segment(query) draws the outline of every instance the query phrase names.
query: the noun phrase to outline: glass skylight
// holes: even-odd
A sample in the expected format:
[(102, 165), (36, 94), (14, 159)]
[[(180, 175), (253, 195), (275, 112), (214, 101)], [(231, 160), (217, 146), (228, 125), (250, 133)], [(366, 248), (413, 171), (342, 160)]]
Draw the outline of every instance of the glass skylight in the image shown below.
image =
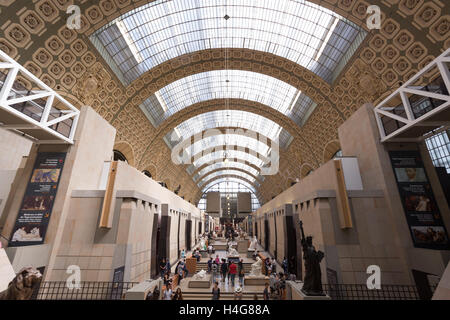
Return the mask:
[(213, 164), (204, 168), (197, 173), (194, 177), (194, 181), (196, 181), (201, 177), (217, 169), (222, 168), (226, 168), (224, 169), (231, 168), (236, 168), (244, 170), (255, 176), (259, 176), (259, 171), (252, 167), (248, 165), (242, 163), (230, 161), (226, 162), (228, 163), (221, 162)]
[(191, 1), (181, 0), (158, 0), (144, 5), (122, 15), (94, 33), (90, 38), (105, 58), (115, 63), (114, 68), (119, 78), (127, 85), (147, 71), (164, 62), (184, 54), (212, 48), (245, 48), (272, 53), (290, 60), (312, 71), (327, 81), (333, 80), (333, 72), (354, 41), (360, 33), (366, 33), (361, 28), (328, 9), (304, 0), (281, 0), (273, 1), (251, 0), (218, 0), (214, 1), (202, 0)]
[(258, 185), (258, 183), (255, 178), (250, 175), (240, 171), (231, 169), (225, 169), (213, 173), (209, 175), (203, 180), (202, 180), (197, 183), (200, 188), (204, 184), (214, 178), (219, 176), (228, 175), (232, 175), (241, 177), (248, 180), (256, 185)]
[[(200, 114), (191, 118), (178, 125), (177, 127), (166, 135), (167, 140), (169, 141), (172, 147), (176, 145), (182, 137), (183, 140), (195, 134), (200, 133), (204, 130), (221, 127), (234, 127), (252, 130), (265, 136), (270, 139), (275, 141), (279, 138), (279, 145), (284, 148), (286, 148), (291, 140), (291, 135), (276, 123), (266, 118), (256, 114), (239, 110), (218, 110)], [(243, 140), (241, 144), (245, 144)]]
[[(218, 159), (223, 159), (225, 163), (225, 155), (227, 159), (231, 159), (237, 158), (252, 164), (258, 167), (262, 167), (264, 163), (263, 164), (263, 160), (256, 157), (255, 156), (245, 152), (234, 150), (226, 150), (226, 155), (224, 151), (219, 152), (215, 152), (207, 154), (193, 162), (193, 165), (198, 168), (207, 163), (209, 164), (213, 162)], [(231, 162), (230, 160), (226, 161)]]
[(186, 147), (186, 151), (192, 156), (193, 156), (206, 149), (213, 148), (216, 150), (225, 150), (228, 148), (233, 148), (233, 146), (237, 146), (239, 149), (243, 148), (247, 148), (256, 152), (264, 156), (268, 156), (269, 146), (265, 143), (254, 138), (236, 134), (224, 134), (222, 135), (210, 136), (196, 142), (187, 148)]
[(226, 99), (230, 98), (247, 100), (261, 103), (291, 117), (299, 126), (305, 113), (312, 104), (312, 100), (294, 87), (278, 79), (262, 74), (248, 71), (234, 70), (218, 70), (200, 73), (189, 76), (176, 81), (166, 86), (144, 101), (141, 107), (150, 115), (152, 123), (158, 127), (163, 121), (177, 112), (193, 104), (214, 99)]

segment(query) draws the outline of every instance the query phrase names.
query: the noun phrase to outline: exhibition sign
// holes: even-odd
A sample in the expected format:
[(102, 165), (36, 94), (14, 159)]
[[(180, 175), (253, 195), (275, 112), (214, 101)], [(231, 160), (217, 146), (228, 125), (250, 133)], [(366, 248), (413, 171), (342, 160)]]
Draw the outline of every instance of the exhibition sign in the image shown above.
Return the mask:
[(433, 191), (424, 167), (423, 161), (418, 151), (390, 151), (389, 153), (401, 199), (410, 231), (413, 241), (415, 247), (442, 250), (446, 250), (450, 249), (450, 245), (448, 235), (435, 199)]
[(9, 246), (22, 246), (42, 244), (44, 241), (59, 183), (66, 155), (66, 153), (49, 153), (38, 153), (30, 179), (27, 186), (10, 240)]

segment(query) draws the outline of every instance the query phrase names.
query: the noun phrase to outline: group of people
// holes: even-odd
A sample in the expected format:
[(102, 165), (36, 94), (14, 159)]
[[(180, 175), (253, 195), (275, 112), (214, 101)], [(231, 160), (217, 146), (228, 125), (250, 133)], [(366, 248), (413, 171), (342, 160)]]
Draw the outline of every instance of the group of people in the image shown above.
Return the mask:
[(230, 283), (234, 287), (235, 285), (235, 280), (238, 276), (240, 286), (243, 286), (245, 272), (244, 268), (243, 259), (236, 263), (232, 260), (228, 260), (228, 261), (224, 258), (220, 259), (217, 254), (214, 260), (211, 256), (208, 262), (208, 273), (211, 273), (212, 277), (212, 282), (214, 283), (219, 275), (220, 274), (222, 282)]

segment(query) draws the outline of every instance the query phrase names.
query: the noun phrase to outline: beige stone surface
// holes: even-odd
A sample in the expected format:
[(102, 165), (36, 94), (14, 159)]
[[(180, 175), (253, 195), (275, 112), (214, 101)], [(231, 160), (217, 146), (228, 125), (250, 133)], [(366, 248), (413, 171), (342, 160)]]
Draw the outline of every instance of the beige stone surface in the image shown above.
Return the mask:
[(4, 249), (0, 249), (0, 292), (1, 292), (7, 288), (10, 281), (15, 277), (16, 273), (15, 273), (13, 268)]

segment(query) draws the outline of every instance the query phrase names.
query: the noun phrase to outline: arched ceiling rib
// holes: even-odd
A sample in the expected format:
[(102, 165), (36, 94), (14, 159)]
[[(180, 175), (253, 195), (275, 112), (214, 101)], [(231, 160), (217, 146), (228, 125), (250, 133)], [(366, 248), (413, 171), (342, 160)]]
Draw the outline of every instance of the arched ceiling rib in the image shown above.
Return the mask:
[(187, 168), (188, 173), (192, 175), (192, 177), (198, 177), (200, 171), (206, 169), (213, 167), (225, 166), (228, 163), (235, 163), (245, 165), (255, 170), (260, 171), (260, 168), (249, 162), (243, 159), (239, 158), (228, 159), (227, 163), (225, 163), (223, 158), (219, 158), (215, 160), (205, 164), (197, 168), (196, 167), (192, 165)]
[(210, 2), (204, 1), (161, 1), (151, 2), (126, 13), (106, 25), (91, 36), (100, 51), (106, 51), (116, 64), (115, 68), (121, 80), (127, 85), (155, 66), (182, 54), (213, 48), (247, 48), (270, 52), (290, 60), (310, 70), (328, 81), (332, 80), (334, 70), (351, 45), (356, 40), (359, 33), (366, 33), (362, 29), (334, 12), (312, 3), (304, 1), (281, 0), (275, 1), (234, 0)]
[(199, 171), (198, 172), (197, 174), (193, 176), (194, 181), (198, 183), (200, 181), (209, 174), (219, 170), (226, 169), (236, 169), (243, 170), (248, 173), (256, 177), (258, 177), (260, 170), (256, 169), (251, 166), (247, 165), (246, 164), (234, 161), (226, 161), (228, 162), (223, 162), (212, 164), (206, 167)]
[(195, 74), (175, 81), (162, 88), (145, 100), (141, 106), (154, 126), (158, 127), (164, 120), (190, 105), (205, 101), (216, 99), (241, 99), (262, 103), (290, 117), (297, 125), (301, 125), (309, 109), (313, 106), (313, 102), (310, 98), (294, 87), (283, 81), (267, 75), (255, 72), (240, 70), (215, 70)]
[(256, 187), (260, 187), (261, 181), (258, 181), (257, 177), (254, 176), (244, 170), (240, 169), (230, 168), (222, 168), (224, 169), (219, 169), (213, 172), (209, 173), (200, 179), (197, 183), (201, 189), (201, 187), (206, 184), (205, 183), (213, 178), (218, 176), (222, 176), (226, 174), (233, 174), (233, 175), (242, 177), (253, 183)]

